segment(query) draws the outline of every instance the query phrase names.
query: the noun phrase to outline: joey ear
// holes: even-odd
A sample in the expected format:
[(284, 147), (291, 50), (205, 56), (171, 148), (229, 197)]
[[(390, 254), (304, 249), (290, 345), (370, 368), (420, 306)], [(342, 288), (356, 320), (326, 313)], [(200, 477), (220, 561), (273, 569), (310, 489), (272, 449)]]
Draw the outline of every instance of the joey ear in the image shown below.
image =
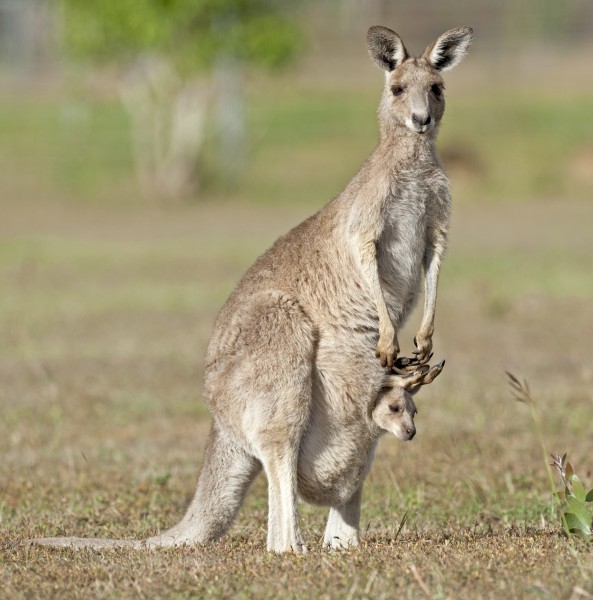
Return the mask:
[(391, 72), (405, 60), (408, 56), (407, 50), (398, 34), (388, 28), (380, 26), (373, 26), (368, 30), (367, 37), (367, 44), (369, 53), (374, 62), (381, 68), (387, 72)]
[(423, 56), (437, 71), (445, 71), (451, 69), (461, 62), (468, 50), (473, 38), (473, 30), (469, 27), (459, 27), (448, 31), (443, 34), (432, 44), (427, 47)]

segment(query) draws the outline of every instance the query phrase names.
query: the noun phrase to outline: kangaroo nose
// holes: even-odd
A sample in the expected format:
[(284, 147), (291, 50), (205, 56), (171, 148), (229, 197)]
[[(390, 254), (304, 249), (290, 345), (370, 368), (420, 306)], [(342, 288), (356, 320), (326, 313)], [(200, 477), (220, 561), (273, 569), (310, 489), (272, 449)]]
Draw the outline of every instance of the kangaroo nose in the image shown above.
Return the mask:
[(428, 114), (425, 115), (413, 113), (412, 116), (412, 121), (419, 126), (422, 127), (430, 124), (432, 120), (430, 115)]
[(409, 427), (408, 426), (407, 431), (409, 438), (409, 440), (413, 439), (416, 433), (416, 431), (415, 427)]

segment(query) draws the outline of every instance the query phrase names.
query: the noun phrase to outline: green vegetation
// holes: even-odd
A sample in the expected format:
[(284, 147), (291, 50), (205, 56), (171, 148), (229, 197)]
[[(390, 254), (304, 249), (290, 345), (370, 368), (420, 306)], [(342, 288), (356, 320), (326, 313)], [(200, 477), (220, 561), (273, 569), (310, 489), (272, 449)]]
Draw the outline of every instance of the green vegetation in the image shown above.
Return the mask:
[[(197, 474), (210, 418), (200, 398), (202, 359), (216, 313), (244, 269), (276, 237), (308, 212), (290, 213), (285, 206), (211, 204), (173, 210), (52, 205), (52, 223), (27, 222), (27, 204), (5, 213), (14, 225), (0, 242), (0, 469), (0, 580), (6, 596), (52, 595), (71, 597), (193, 596), (336, 597), (357, 596), (440, 597), (470, 595), (521, 597), (530, 593), (567, 597), (577, 588), (593, 592), (593, 544), (567, 544), (547, 482), (539, 445), (527, 418), (509, 400), (502, 370), (510, 365), (530, 374), (538, 393), (542, 433), (549, 447), (565, 447), (585, 466), (590, 456), (590, 375), (587, 370), (588, 338), (563, 334), (574, 330), (576, 316), (585, 324), (593, 317), (590, 292), (548, 294), (547, 271), (535, 268), (527, 286), (515, 285), (534, 263), (553, 254), (577, 282), (589, 273), (576, 259), (579, 252), (593, 252), (588, 229), (593, 209), (589, 203), (569, 202), (562, 204), (528, 202), (484, 209), (468, 206), (458, 213), (454, 240), (442, 281), (435, 345), (437, 356), (447, 358), (447, 371), (418, 396), (418, 434), (411, 444), (384, 438), (365, 488), (362, 524), (365, 542), (359, 550), (331, 553), (319, 549), (327, 510), (304, 505), (300, 514), (310, 552), (308, 556), (273, 556), (265, 553), (266, 479), (258, 477), (230, 535), (213, 547), (150, 553), (57, 551), (20, 545), (28, 537), (55, 535), (145, 537), (175, 522), (188, 502)], [(546, 234), (564, 223), (571, 225), (573, 240)], [(415, 319), (401, 336), (405, 352), (411, 351)], [(538, 210), (539, 221), (521, 221), (521, 214)], [(478, 258), (490, 254), (489, 266), (481, 273)], [(508, 267), (508, 255), (516, 247), (514, 268)], [(497, 266), (492, 244), (500, 249), (501, 265)], [(61, 237), (49, 236), (58, 223)]]
[[(535, 102), (532, 95), (518, 93), (508, 96), (492, 95), (465, 97), (459, 94), (450, 103), (438, 145), (451, 174), (456, 202), (508, 202), (538, 197), (559, 198), (568, 195), (574, 198), (590, 198), (592, 191), (593, 152), (589, 141), (593, 138), (593, 120), (581, 116), (593, 113), (593, 95), (589, 92), (573, 92), (560, 95), (538, 94)], [(204, 174), (210, 186), (198, 193), (197, 199), (230, 194), (233, 200), (257, 203), (321, 205), (339, 192), (373, 147), (378, 133), (374, 115), (380, 89), (364, 90), (317, 89), (270, 83), (250, 91), (248, 126), (250, 145), (249, 167), (240, 185), (230, 189), (213, 172)], [(68, 194), (77, 200), (90, 198), (128, 203), (136, 196), (129, 124), (125, 113), (116, 100), (89, 100), (79, 95), (77, 100), (41, 100), (15, 101), (7, 97), (0, 99), (0, 157), (7, 168), (2, 178), (11, 178), (14, 187), (33, 168), (36, 174), (35, 182), (49, 196)]]
[[(98, 193), (104, 198), (108, 195), (119, 194), (134, 181), (129, 122), (123, 109), (117, 101), (89, 101), (78, 96), (64, 100), (45, 97), (41, 99), (5, 97), (0, 98), (0, 155), (3, 167), (1, 178), (4, 187), (14, 190), (19, 197), (41, 196), (41, 202), (68, 194), (76, 201), (87, 201)], [(121, 195), (116, 202), (121, 203)]]
[(257, 66), (272, 68), (287, 64), (302, 48), (300, 23), (288, 15), (289, 3), (279, 0), (123, 0), (117, 2), (61, 0), (62, 20), (61, 36), (65, 53), (81, 66), (96, 68), (97, 64), (107, 65), (119, 74), (119, 97), (128, 113), (137, 175), (143, 186), (162, 199), (190, 194), (202, 186), (206, 122), (210, 124), (210, 136), (215, 137), (217, 146), (208, 154), (215, 172), (230, 180), (241, 172), (244, 161), (244, 68)]
[(232, 57), (245, 62), (273, 66), (284, 63), (291, 58), (299, 48), (300, 34), (296, 23), (281, 12), (289, 6), (277, 0), (202, 0), (196, 3), (189, 0), (120, 0), (116, 3), (106, 3), (101, 0), (90, 0), (82, 3), (75, 0), (61, 0), (64, 11), (64, 47), (76, 57), (94, 61), (132, 61), (143, 54), (154, 53), (167, 57), (183, 71), (194, 70), (198, 67), (209, 67), (222, 56)]
[(572, 466), (567, 460), (567, 454), (561, 456), (554, 452), (551, 456), (552, 461), (551, 465), (557, 470), (561, 477), (563, 489), (558, 492), (558, 496), (563, 505), (563, 522), (569, 533), (579, 536), (586, 540), (593, 541), (593, 517), (587, 507), (587, 503), (593, 503), (593, 488), (587, 492), (581, 480), (574, 471)]
[[(201, 398), (202, 362), (215, 316), (240, 275), (273, 240), (339, 192), (375, 144), (378, 86), (322, 85), (286, 75), (249, 81), (249, 165), (239, 185), (230, 186), (206, 163), (207, 185), (196, 195), (166, 206), (141, 197), (134, 178), (130, 122), (108, 83), (94, 99), (80, 90), (65, 97), (0, 97), (0, 507), (0, 596), (116, 597), (453, 598), (587, 597), (593, 594), (593, 544), (565, 537), (550, 490), (538, 437), (519, 405), (509, 402), (504, 370), (527, 374), (537, 395), (541, 437), (547, 448), (565, 448), (588, 481), (592, 454), (590, 332), (593, 315), (591, 172), (592, 102), (591, 91), (540, 92), (485, 90), (468, 95), (453, 90), (439, 143), (452, 177), (455, 204), (450, 249), (441, 277), (434, 356), (448, 359), (444, 374), (418, 396), (418, 434), (412, 443), (383, 439), (365, 488), (362, 523), (364, 542), (358, 550), (330, 553), (319, 548), (327, 510), (302, 505), (302, 526), (311, 552), (305, 556), (276, 556), (265, 553), (266, 484), (258, 477), (229, 536), (211, 547), (157, 552), (57, 552), (24, 544), (30, 536), (69, 535), (144, 538), (175, 523), (187, 504), (197, 477), (210, 418)], [(419, 317), (417, 312), (400, 336), (403, 352), (409, 354)], [(583, 498), (573, 484), (565, 500)]]
[[(511, 373), (507, 372), (510, 387), (516, 400), (529, 406), (535, 433), (539, 440), (548, 474), (552, 494), (558, 501), (558, 507), (560, 511), (560, 519), (565, 532), (572, 542), (572, 534), (593, 542), (592, 528), (593, 524), (593, 518), (586, 506), (588, 502), (593, 502), (593, 489), (588, 492), (568, 461), (566, 452), (562, 457), (556, 453), (549, 454), (546, 445), (542, 425), (542, 415), (531, 393), (529, 385), (526, 380), (521, 381)], [(553, 473), (550, 467), (554, 468), (560, 475), (563, 487), (561, 491), (556, 490)], [(548, 456), (552, 459), (552, 463), (547, 464)]]

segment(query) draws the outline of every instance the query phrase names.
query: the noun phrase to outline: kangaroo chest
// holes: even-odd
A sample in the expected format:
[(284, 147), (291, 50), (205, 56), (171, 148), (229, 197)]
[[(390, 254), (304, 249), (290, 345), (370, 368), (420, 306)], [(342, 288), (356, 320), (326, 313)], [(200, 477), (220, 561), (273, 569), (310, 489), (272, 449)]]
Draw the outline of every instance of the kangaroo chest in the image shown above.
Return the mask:
[(377, 245), (377, 262), (379, 274), (386, 301), (396, 322), (403, 318), (416, 299), (421, 278), (423, 260), (426, 250), (428, 221), (431, 213), (430, 209), (435, 192), (425, 180), (408, 179), (398, 182), (385, 205), (383, 230)]

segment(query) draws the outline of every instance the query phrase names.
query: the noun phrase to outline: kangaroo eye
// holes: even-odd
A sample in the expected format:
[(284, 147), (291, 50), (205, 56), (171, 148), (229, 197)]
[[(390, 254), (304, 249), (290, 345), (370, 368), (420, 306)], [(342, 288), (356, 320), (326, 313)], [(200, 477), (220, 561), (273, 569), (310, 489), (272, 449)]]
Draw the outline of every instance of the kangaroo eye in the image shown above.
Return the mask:
[(403, 94), (406, 88), (402, 85), (395, 85), (393, 86), (392, 86), (391, 90), (394, 96), (399, 96)]
[(400, 412), (401, 410), (401, 408), (399, 406), (395, 405), (389, 405), (389, 408), (391, 412), (396, 414)]
[(440, 85), (438, 84), (434, 84), (431, 86), (431, 90), (433, 94), (437, 97), (440, 97), (442, 94), (442, 89)]

